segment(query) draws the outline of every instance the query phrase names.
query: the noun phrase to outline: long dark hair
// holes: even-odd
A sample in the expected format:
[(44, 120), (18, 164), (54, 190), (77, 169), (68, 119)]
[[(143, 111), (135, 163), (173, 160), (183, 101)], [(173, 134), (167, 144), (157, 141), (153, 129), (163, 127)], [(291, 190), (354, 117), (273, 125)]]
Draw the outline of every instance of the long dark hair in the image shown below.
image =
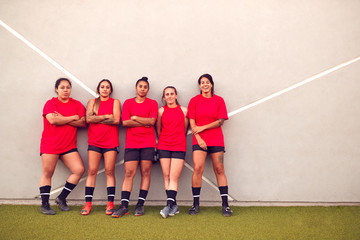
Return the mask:
[(56, 80), (55, 85), (55, 91), (57, 94), (56, 89), (58, 89), (59, 85), (60, 85), (61, 81), (67, 81), (70, 85), (71, 89), (72, 87), (72, 85), (70, 80), (66, 78), (60, 78)]
[[(211, 75), (206, 73), (206, 74), (201, 75), (198, 80), (198, 84), (200, 85), (202, 77), (203, 78), (205, 78), (209, 80), (212, 85), (211, 92), (212, 97), (214, 94), (214, 83)], [(200, 89), (200, 94), (202, 94), (202, 92)]]
[(99, 93), (101, 83), (105, 81), (109, 83), (111, 91), (112, 94), (113, 90), (113, 87), (111, 82), (109, 81), (111, 80), (105, 79), (104, 79), (100, 81), (97, 87), (97, 93)]
[[(163, 91), (162, 101), (166, 106), (166, 100), (164, 103), (165, 91), (165, 90), (170, 88), (174, 90), (176, 95), (177, 95), (177, 91), (175, 87), (171, 86), (168, 86), (164, 88)], [(176, 104), (179, 105), (180, 105), (177, 99), (176, 100)]]
[[(101, 100), (100, 99), (100, 95), (99, 97), (95, 99), (95, 102), (93, 108), (93, 113), (96, 115), (98, 115), (98, 112)], [(100, 81), (97, 87), (97, 93), (99, 94), (100, 87), (101, 83), (105, 81), (109, 83), (110, 85), (111, 93), (110, 91), (110, 95), (113, 91), (112, 83), (108, 79), (104, 79)]]

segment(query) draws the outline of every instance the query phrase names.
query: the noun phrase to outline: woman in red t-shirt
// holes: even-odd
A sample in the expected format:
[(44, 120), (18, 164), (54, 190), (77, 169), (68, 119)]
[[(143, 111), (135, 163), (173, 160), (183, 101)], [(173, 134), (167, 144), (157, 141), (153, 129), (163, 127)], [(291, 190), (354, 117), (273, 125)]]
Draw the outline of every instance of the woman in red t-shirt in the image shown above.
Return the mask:
[(55, 90), (58, 96), (47, 101), (43, 110), (43, 119), (44, 129), (42, 135), (40, 149), (40, 153), (42, 160), (42, 175), (40, 181), (40, 193), (42, 201), (41, 210), (42, 214), (51, 215), (56, 214), (54, 210), (50, 208), (49, 201), (51, 186), (51, 181), (57, 162), (59, 158), (63, 161), (64, 165), (70, 170), (71, 174), (67, 179), (65, 186), (60, 194), (55, 201), (60, 207), (61, 211), (70, 211), (66, 203), (66, 198), (75, 187), (79, 181), (85, 170), (83, 163), (76, 146), (77, 140), (77, 127), (86, 127), (85, 116), (85, 108), (80, 102), (74, 99), (70, 98), (71, 90), (71, 82), (65, 78), (59, 78), (55, 84)]
[(178, 187), (178, 182), (183, 168), (186, 151), (186, 134), (188, 126), (187, 110), (188, 109), (179, 105), (177, 99), (177, 92), (175, 87), (169, 86), (164, 89), (162, 99), (166, 101), (166, 105), (160, 108), (158, 112), (158, 117), (156, 127), (159, 138), (158, 141), (158, 151), (164, 178), (165, 191), (167, 196), (167, 205), (160, 211), (161, 217), (166, 218), (169, 216), (173, 216), (179, 212), (176, 202), (176, 198)]
[(141, 181), (138, 202), (135, 208), (134, 216), (140, 216), (144, 214), (144, 204), (150, 184), (150, 174), (156, 146), (154, 127), (157, 117), (158, 106), (157, 102), (146, 97), (149, 90), (149, 83), (147, 77), (143, 77), (136, 82), (136, 88), (137, 96), (134, 98), (128, 99), (123, 103), (122, 119), (122, 123), (126, 128), (126, 138), (124, 158), (124, 167), (125, 173), (122, 186), (121, 201), (121, 207), (111, 215), (114, 217), (120, 217), (129, 213), (128, 205), (133, 184), (133, 180), (136, 173), (137, 168), (140, 162)]
[(85, 186), (85, 199), (86, 203), (81, 212), (82, 215), (88, 215), (91, 210), (93, 194), (98, 170), (101, 157), (104, 158), (105, 171), (107, 184), (107, 198), (108, 200), (105, 215), (111, 215), (114, 211), (114, 204), (115, 188), (116, 184), (115, 179), (115, 165), (119, 144), (119, 127), (121, 112), (121, 106), (119, 100), (111, 98), (110, 95), (113, 91), (112, 83), (108, 79), (104, 79), (99, 82), (97, 88), (98, 98), (89, 100), (86, 112), (86, 120), (89, 124), (88, 133), (88, 174)]
[(222, 212), (224, 216), (231, 216), (232, 212), (229, 207), (228, 202), (228, 187), (227, 180), (224, 169), (224, 155), (225, 149), (224, 142), (224, 138), (221, 127), (228, 118), (225, 102), (222, 98), (214, 94), (214, 83), (211, 75), (205, 74), (198, 79), (198, 83), (200, 88), (200, 94), (192, 98), (189, 103), (188, 110), (188, 117), (190, 122), (190, 126), (193, 134), (193, 157), (194, 169), (192, 179), (193, 205), (189, 210), (190, 215), (196, 215), (199, 211), (199, 201), (202, 182), (202, 175), (204, 170), (205, 160), (208, 153), (210, 154), (212, 160), (214, 172), (216, 176), (219, 189), (222, 200)]

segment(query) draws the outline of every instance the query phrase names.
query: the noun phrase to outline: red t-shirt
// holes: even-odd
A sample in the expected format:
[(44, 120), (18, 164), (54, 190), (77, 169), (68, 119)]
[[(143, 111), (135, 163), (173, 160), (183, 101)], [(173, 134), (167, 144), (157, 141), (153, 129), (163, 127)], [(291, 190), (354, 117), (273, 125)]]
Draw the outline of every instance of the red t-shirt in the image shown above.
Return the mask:
[[(146, 98), (144, 102), (140, 103), (136, 103), (135, 98), (131, 98), (126, 100), (123, 105), (122, 117), (122, 121), (129, 120), (131, 119), (131, 116), (137, 116), (147, 118), (153, 118), (157, 119), (158, 105), (156, 101), (148, 98)], [(156, 141), (155, 136), (154, 127), (126, 127), (126, 139), (125, 148), (141, 148), (156, 147)]]
[[(214, 95), (210, 98), (206, 98), (199, 94), (191, 99), (188, 106), (188, 111), (187, 118), (195, 120), (197, 126), (201, 126), (206, 125), (215, 121), (219, 119), (223, 119), (227, 120), (228, 118), (226, 106), (224, 100), (220, 96)], [(219, 146), (224, 147), (224, 138), (222, 130), (220, 126), (212, 129), (208, 129), (200, 133), (200, 137), (204, 140), (207, 146)], [(198, 144), (194, 135), (193, 137), (193, 145)]]
[[(94, 123), (90, 123), (88, 130), (88, 144), (91, 145), (102, 148), (114, 148), (119, 146), (119, 129), (118, 125), (110, 124)], [(113, 114), (114, 100), (113, 98), (109, 98), (108, 100), (104, 101), (100, 101), (100, 105), (98, 111), (98, 116), (103, 115), (109, 114)]]
[(50, 124), (50, 123), (45, 117), (47, 114), (57, 112), (64, 116), (72, 116), (77, 114), (81, 118), (84, 116), (86, 111), (84, 106), (78, 101), (74, 99), (70, 98), (68, 102), (64, 103), (58, 100), (59, 99), (55, 97), (47, 101), (43, 109), (43, 117), (44, 129), (42, 135), (40, 149), (40, 153), (55, 154), (60, 154), (68, 151), (77, 147), (77, 128), (68, 124), (63, 125), (59, 126)]
[(161, 130), (160, 135), (158, 141), (158, 149), (162, 150), (173, 151), (186, 151), (186, 144), (185, 121), (185, 116), (182, 110), (180, 105), (174, 108), (170, 108), (165, 104), (163, 113), (161, 119)]

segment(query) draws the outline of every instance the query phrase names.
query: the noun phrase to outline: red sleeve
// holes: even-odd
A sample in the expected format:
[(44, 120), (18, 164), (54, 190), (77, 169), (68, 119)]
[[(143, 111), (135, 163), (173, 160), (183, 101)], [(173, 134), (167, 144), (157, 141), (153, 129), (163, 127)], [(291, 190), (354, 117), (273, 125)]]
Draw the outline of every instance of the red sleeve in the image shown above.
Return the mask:
[(187, 116), (186, 117), (190, 119), (195, 119), (196, 116), (195, 111), (196, 113), (195, 109), (196, 110), (195, 104), (196, 106), (194, 98), (192, 98), (189, 103), (188, 108)]
[(129, 102), (130, 101), (126, 100), (123, 105), (122, 114), (122, 121), (129, 120), (131, 119), (130, 113), (130, 109)]
[(158, 103), (154, 100), (153, 99), (153, 104), (152, 104), (149, 116), (149, 118), (153, 118), (157, 119), (158, 113)]
[(218, 119), (222, 119), (226, 120), (228, 119), (227, 108), (226, 110), (225, 100), (224, 102), (223, 98), (220, 97), (220, 100), (218, 112)]
[(47, 114), (51, 113), (54, 113), (56, 110), (55, 101), (54, 103), (53, 99), (49, 100), (48, 100), (44, 106), (43, 111), (43, 116), (44, 118)]
[(86, 112), (86, 110), (84, 106), (81, 102), (78, 101), (77, 111), (79, 118), (83, 118), (81, 117), (85, 116)]

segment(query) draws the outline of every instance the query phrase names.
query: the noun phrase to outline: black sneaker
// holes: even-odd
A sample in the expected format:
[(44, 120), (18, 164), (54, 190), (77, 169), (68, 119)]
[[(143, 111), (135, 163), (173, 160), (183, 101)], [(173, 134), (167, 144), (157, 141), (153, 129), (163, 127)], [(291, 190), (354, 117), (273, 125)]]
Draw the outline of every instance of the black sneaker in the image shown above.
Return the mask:
[(129, 214), (129, 209), (127, 208), (128, 207), (120, 206), (118, 210), (114, 212), (111, 216), (115, 218), (118, 218), (123, 216)]
[(230, 207), (226, 206), (222, 206), (222, 210), (223, 216), (228, 217), (230, 217), (232, 215), (232, 211), (231, 211)]
[(197, 215), (199, 211), (199, 207), (200, 209), (199, 205), (196, 205), (192, 206), (189, 210), (189, 214), (192, 215)]
[(55, 203), (58, 205), (59, 205), (61, 211), (68, 211), (70, 210), (68, 206), (67, 205), (66, 199), (62, 199), (58, 197), (55, 199)]
[(51, 209), (49, 204), (48, 202), (46, 203), (42, 203), (41, 208), (42, 209), (40, 209), (43, 214), (48, 215), (54, 215), (57, 213), (52, 209)]
[(134, 213), (135, 216), (140, 216), (144, 215), (144, 206), (142, 205), (143, 206), (137, 205), (136, 205)]

